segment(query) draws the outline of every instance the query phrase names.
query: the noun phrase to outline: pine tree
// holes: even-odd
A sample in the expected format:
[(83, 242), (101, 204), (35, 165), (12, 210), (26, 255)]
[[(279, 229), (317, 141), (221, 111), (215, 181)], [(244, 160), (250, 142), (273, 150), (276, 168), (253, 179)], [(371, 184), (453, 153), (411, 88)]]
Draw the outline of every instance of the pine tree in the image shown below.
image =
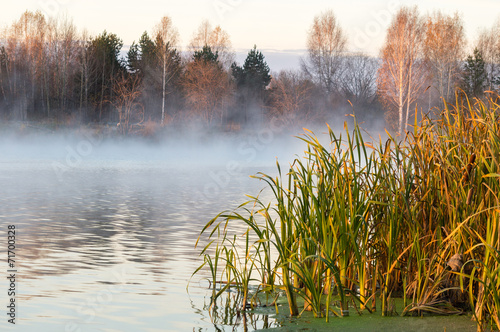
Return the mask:
[(462, 89), (468, 96), (479, 97), (483, 94), (486, 83), (486, 78), (485, 63), (482, 54), (477, 47), (475, 48), (473, 54), (474, 55), (469, 55), (465, 61), (462, 77)]
[(233, 63), (231, 67), (233, 76), (234, 77), (239, 88), (243, 87), (251, 90), (254, 92), (261, 93), (271, 81), (270, 71), (269, 67), (265, 61), (264, 55), (259, 50), (258, 52), (254, 44), (254, 48), (250, 50), (245, 60), (243, 67), (241, 67)]
[(202, 50), (195, 51), (193, 55), (193, 60), (198, 61), (202, 60), (206, 63), (212, 63), (220, 65), (218, 57), (218, 53), (216, 50), (215, 54), (210, 47), (206, 45), (202, 48)]
[(109, 105), (114, 101), (113, 90), (113, 84), (116, 78), (121, 74), (124, 69), (124, 65), (119, 56), (123, 43), (121, 39), (115, 34), (105, 31), (91, 40), (89, 45), (91, 57), (93, 58), (93, 67), (91, 71), (94, 75), (89, 80), (94, 83), (90, 87), (90, 99), (94, 101), (98, 115), (99, 121), (103, 120), (104, 112), (109, 110)]
[(140, 50), (139, 45), (135, 43), (135, 40), (130, 47), (129, 51), (127, 53), (127, 67), (130, 72), (135, 74), (139, 74), (140, 72), (140, 60), (141, 62), (140, 54)]
[(141, 35), (141, 36), (139, 40), (139, 44), (142, 62), (150, 62), (152, 58), (154, 58), (155, 47), (154, 43), (151, 39), (146, 31)]
[(255, 105), (258, 107), (263, 102), (265, 89), (269, 84), (271, 80), (270, 71), (269, 67), (265, 61), (263, 54), (259, 51), (257, 51), (255, 44), (254, 47), (248, 54), (242, 68), (235, 63), (231, 64), (231, 72), (236, 82), (236, 86), (238, 90), (238, 98), (237, 109), (239, 112), (243, 111), (245, 121), (248, 121), (248, 111), (251, 106)]

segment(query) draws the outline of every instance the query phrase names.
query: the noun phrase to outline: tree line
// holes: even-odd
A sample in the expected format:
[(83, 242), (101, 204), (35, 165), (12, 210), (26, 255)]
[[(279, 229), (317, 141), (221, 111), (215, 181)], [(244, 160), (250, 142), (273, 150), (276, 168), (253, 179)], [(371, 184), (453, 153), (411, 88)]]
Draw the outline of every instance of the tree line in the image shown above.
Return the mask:
[(40, 12), (27, 12), (0, 33), (0, 118), (7, 120), (47, 120), (65, 122), (114, 124), (124, 134), (143, 128), (146, 124), (165, 125), (196, 121), (203, 124), (235, 128), (276, 118), (285, 119), (290, 123), (320, 121), (354, 111), (369, 122), (385, 112), (387, 124), (400, 132), (406, 128), (417, 105), (428, 109), (454, 99), (457, 91), (479, 99), (486, 90), (496, 90), (500, 83), (500, 21), (481, 33), (471, 54), (467, 54), (463, 20), (458, 14), (448, 15), (438, 12), (424, 16), (419, 14), (417, 7), (401, 7), (394, 16), (387, 32), (386, 39), (378, 58), (348, 51), (348, 38), (331, 9), (314, 17), (307, 39), (307, 54), (301, 59), (301, 68), (272, 73), (262, 53), (254, 45), (242, 65), (237, 64), (228, 33), (219, 26), (214, 27), (207, 21), (203, 22), (194, 34), (186, 50), (181, 51), (178, 32), (170, 18), (165, 15), (149, 32), (145, 32), (130, 47), (126, 56), (122, 56), (123, 41), (115, 34), (105, 31), (96, 36), (77, 29), (70, 19), (46, 17)]
[(483, 98), (485, 91), (495, 91), (499, 88), (500, 66), (500, 20), (498, 20), (490, 30), (485, 30), (481, 33), (471, 55), (466, 55), (467, 43), (465, 36), (463, 20), (458, 14), (448, 15), (438, 11), (426, 16), (420, 15), (417, 6), (412, 7), (402, 7), (395, 15), (387, 31), (386, 40), (380, 52), (381, 63), (377, 75), (377, 89), (380, 100), (386, 110), (386, 121), (401, 133), (407, 129), (416, 105), (425, 106), (428, 98), (428, 110), (434, 106), (443, 107), (445, 103), (456, 103), (458, 98)]

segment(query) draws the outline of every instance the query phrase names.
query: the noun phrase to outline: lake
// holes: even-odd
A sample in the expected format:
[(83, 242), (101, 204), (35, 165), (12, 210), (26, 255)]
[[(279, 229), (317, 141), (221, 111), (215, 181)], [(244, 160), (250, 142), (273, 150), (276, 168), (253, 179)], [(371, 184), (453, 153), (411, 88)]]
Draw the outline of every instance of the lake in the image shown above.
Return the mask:
[[(187, 286), (192, 274), (202, 261), (194, 244), (204, 224), (222, 210), (235, 207), (246, 199), (245, 194), (257, 194), (265, 183), (249, 177), (259, 171), (274, 172), (275, 153), (269, 152), (269, 145), (253, 147), (246, 141), (225, 145), (203, 145), (196, 148), (148, 145), (131, 142), (109, 143), (95, 142), (85, 139), (67, 141), (62, 139), (20, 141), (13, 139), (0, 142), (0, 227), (5, 235), (8, 225), (16, 225), (17, 308), (16, 329), (24, 331), (177, 331), (232, 330), (233, 326), (220, 324), (215, 327), (206, 309), (210, 293), (204, 272), (193, 277), (188, 291)], [(5, 277), (0, 284), (3, 294), (9, 285)], [(0, 330), (13, 327), (3, 318)], [(7, 304), (7, 297), (2, 295), (3, 303)], [(7, 263), (2, 272), (7, 273)]]
[[(259, 309), (255, 315), (238, 316), (234, 310), (220, 308), (217, 316), (211, 316), (209, 311), (210, 293), (207, 270), (190, 277), (201, 263), (200, 252), (194, 245), (203, 226), (222, 210), (233, 209), (246, 200), (245, 194), (257, 195), (266, 184), (249, 176), (260, 172), (276, 175), (275, 161), (278, 156), (283, 171), (296, 154), (305, 148), (295, 139), (253, 135), (227, 140), (197, 139), (189, 142), (155, 143), (97, 140), (91, 137), (11, 137), (0, 141), (0, 228), (5, 235), (9, 224), (16, 226), (16, 325), (9, 324), (7, 313), (9, 280), (2, 276), (0, 285), (4, 310), (0, 330), (81, 332), (91, 331), (243, 331), (266, 328), (327, 331), (334, 327), (347, 331), (383, 331), (404, 329), (410, 331), (474, 331), (475, 323), (468, 317), (405, 317), (383, 318), (380, 314), (357, 316), (325, 324), (324, 319), (312, 319), (310, 312), (298, 320), (275, 315), (273, 308)], [(2, 274), (8, 276), (7, 239), (4, 235)], [(269, 201), (271, 194), (265, 190), (260, 194), (264, 201)], [(245, 229), (236, 227), (241, 235)]]

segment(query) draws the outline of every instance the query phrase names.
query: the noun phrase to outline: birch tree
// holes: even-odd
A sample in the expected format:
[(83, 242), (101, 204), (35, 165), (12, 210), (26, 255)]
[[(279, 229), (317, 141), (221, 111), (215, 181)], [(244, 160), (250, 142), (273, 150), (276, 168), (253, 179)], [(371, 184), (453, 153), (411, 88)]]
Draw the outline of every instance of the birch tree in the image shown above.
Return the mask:
[(394, 17), (387, 31), (385, 43), (380, 53), (381, 65), (378, 70), (377, 85), (378, 93), (383, 104), (389, 108), (385, 118), (390, 119), (395, 110), (396, 111), (398, 120), (396, 127), (398, 132), (402, 134), (407, 127), (407, 123), (409, 118), (410, 108), (421, 93), (423, 84), (425, 80), (425, 71), (424, 62), (422, 58), (422, 48), (424, 23), (419, 16), (417, 7), (402, 7)]
[(314, 18), (313, 24), (308, 34), (307, 44), (308, 52), (307, 58), (302, 64), (303, 70), (307, 73), (329, 93), (333, 92), (338, 82), (342, 66), (342, 61), (346, 47), (347, 39), (332, 10), (328, 10)]
[[(77, 74), (78, 65), (77, 58), (78, 54), (77, 31), (75, 26), (71, 20), (63, 16), (49, 19), (49, 48), (48, 53), (50, 54), (52, 65), (49, 65), (49, 70), (52, 69), (52, 73), (48, 73), (54, 80), (52, 88), (58, 103), (58, 107), (59, 111), (64, 112), (69, 111), (70, 106), (69, 102), (74, 91), (74, 84)], [(47, 112), (48, 114), (51, 106), (47, 105)]]
[(477, 42), (476, 47), (481, 54), (485, 63), (486, 79), (486, 89), (493, 90), (500, 84), (499, 76), (500, 78), (500, 20), (499, 18), (490, 29), (483, 30), (480, 34)]
[[(46, 21), (44, 16), (40, 11), (34, 12), (26, 11), (21, 16), (19, 20), (12, 27), (13, 38), (18, 40), (14, 41), (18, 45), (19, 57), (15, 59), (14, 64), (19, 70), (20, 77), (15, 78), (14, 84), (17, 84), (16, 79), (22, 82), (20, 88), (21, 94), (18, 117), (22, 120), (26, 120), (28, 115), (28, 107), (33, 114), (35, 111), (36, 100), (38, 96), (38, 88), (41, 76), (41, 66), (44, 56), (44, 45)], [(13, 54), (18, 52), (12, 52)]]
[(162, 60), (162, 102), (161, 121), (161, 125), (164, 125), (166, 110), (165, 112), (167, 89), (167, 84), (177, 73), (173, 69), (179, 67), (175, 65), (174, 60), (171, 54), (178, 43), (179, 35), (177, 30), (173, 25), (172, 21), (168, 16), (164, 16), (154, 28), (153, 35), (156, 41), (157, 50), (159, 55)]
[(436, 87), (440, 96), (445, 100), (449, 100), (454, 94), (454, 89), (458, 82), (461, 69), (461, 61), (464, 55), (464, 48), (466, 43), (462, 18), (456, 13), (452, 16), (445, 15), (441, 12), (436, 12), (427, 18), (426, 26), (426, 30), (423, 47), (425, 58), (429, 66), (430, 79)]
[(95, 59), (91, 57), (91, 50), (89, 46), (90, 44), (91, 38), (86, 30), (81, 32), (81, 33), (78, 39), (77, 53), (76, 57), (79, 70), (77, 80), (80, 86), (79, 87), (79, 111), (81, 118), (83, 115), (83, 110), (88, 111), (89, 103), (89, 89), (91, 84), (90, 80), (93, 76), (92, 70), (96, 66), (92, 64)]
[(201, 51), (206, 46), (210, 47), (211, 51), (218, 55), (218, 60), (222, 65), (224, 69), (229, 69), (230, 65), (234, 62), (234, 55), (232, 52), (232, 47), (229, 35), (218, 24), (214, 29), (208, 20), (206, 20), (201, 23), (190, 42), (189, 48), (192, 52)]

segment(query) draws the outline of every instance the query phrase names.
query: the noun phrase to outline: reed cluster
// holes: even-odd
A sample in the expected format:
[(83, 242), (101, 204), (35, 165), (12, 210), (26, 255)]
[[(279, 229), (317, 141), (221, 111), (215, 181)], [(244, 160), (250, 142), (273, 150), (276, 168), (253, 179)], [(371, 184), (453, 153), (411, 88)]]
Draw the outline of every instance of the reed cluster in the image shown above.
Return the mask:
[[(403, 139), (388, 135), (388, 140), (366, 141), (358, 124), (339, 135), (329, 128), (330, 146), (322, 145), (312, 132), (307, 131), (300, 138), (308, 144), (303, 157), (297, 158), (284, 173), (278, 163), (278, 177), (258, 173), (256, 177), (266, 182), (273, 195), (272, 201), (263, 201), (258, 197), (251, 197), (234, 211), (226, 211), (213, 218), (202, 230), (200, 236), (210, 240), (202, 251), (204, 262), (196, 271), (208, 266), (211, 272), (213, 304), (223, 292), (233, 289), (238, 295), (238, 305), (241, 310), (260, 305), (265, 294), (275, 304), (275, 296), (286, 296), (290, 315), (299, 315), (303, 309), (312, 311), (316, 317), (347, 316), (354, 308), (357, 312), (381, 310), (383, 316), (394, 314), (393, 297), (404, 298), (404, 315), (473, 313), (480, 331), (489, 328), (500, 329), (500, 244), (499, 235), (500, 213), (500, 109), (496, 98), (491, 97), (484, 101), (458, 101), (454, 106), (447, 106), (434, 118), (424, 116)], [(233, 234), (234, 222), (247, 231)], [(303, 299), (303, 308), (299, 309), (298, 298)]]

